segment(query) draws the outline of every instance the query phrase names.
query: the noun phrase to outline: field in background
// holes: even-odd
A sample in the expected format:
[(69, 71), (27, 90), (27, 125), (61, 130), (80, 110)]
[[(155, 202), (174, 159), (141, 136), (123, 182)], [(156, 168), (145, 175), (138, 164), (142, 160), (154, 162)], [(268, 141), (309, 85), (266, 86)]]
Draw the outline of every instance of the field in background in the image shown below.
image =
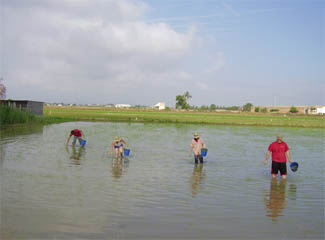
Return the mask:
[(141, 122), (189, 123), (214, 124), (236, 125), (257, 126), (297, 127), (325, 128), (325, 117), (314, 115), (273, 114), (252, 113), (208, 112), (184, 111), (164, 111), (141, 109), (119, 109), (99, 107), (81, 107), (77, 106), (71, 107), (52, 107), (46, 106), (44, 109), (44, 115), (48, 117), (56, 117), (80, 121), (118, 121)]

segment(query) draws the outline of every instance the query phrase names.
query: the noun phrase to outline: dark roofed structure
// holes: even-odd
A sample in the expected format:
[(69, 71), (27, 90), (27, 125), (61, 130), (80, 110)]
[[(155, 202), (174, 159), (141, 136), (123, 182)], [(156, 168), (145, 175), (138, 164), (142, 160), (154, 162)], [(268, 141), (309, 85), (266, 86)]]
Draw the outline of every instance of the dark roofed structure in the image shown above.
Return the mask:
[(3, 100), (0, 102), (5, 105), (11, 107), (17, 108), (21, 110), (27, 111), (34, 114), (39, 115), (43, 115), (43, 106), (44, 102), (35, 101), (25, 100)]

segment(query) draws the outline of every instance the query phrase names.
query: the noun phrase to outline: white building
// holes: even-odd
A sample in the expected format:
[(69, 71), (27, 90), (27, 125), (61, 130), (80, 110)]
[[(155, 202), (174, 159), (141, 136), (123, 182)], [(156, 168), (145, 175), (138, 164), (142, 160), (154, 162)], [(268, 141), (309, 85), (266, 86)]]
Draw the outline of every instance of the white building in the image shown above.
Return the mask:
[(166, 106), (165, 102), (161, 102), (157, 103), (157, 104), (152, 107), (159, 110), (163, 110), (167, 107)]
[(128, 104), (115, 104), (115, 107), (118, 108), (129, 108), (132, 106)]
[(318, 106), (309, 106), (306, 110), (305, 112), (308, 114), (319, 114), (324, 115), (325, 113), (325, 106), (320, 105)]
[(325, 107), (318, 107), (320, 108), (316, 108), (316, 112), (317, 114), (321, 114), (324, 115), (325, 113)]

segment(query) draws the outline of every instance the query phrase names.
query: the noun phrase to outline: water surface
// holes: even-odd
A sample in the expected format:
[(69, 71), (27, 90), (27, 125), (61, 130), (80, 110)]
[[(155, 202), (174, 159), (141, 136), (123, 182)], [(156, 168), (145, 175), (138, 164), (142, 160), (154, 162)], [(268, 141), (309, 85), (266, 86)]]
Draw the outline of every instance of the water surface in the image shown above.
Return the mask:
[[(324, 239), (324, 131), (319, 129), (309, 129), (281, 128), (172, 124), (113, 123), (100, 123), (74, 122), (20, 130), (2, 131), (0, 143), (1, 155), (0, 165), (1, 189), (1, 239), (8, 239), (182, 239), (307, 239)], [(264, 166), (263, 162), (267, 148), (280, 131), (291, 150), (292, 158), (299, 163), (299, 169), (295, 174), (288, 169), (288, 179), (284, 181), (270, 179), (270, 165)], [(189, 157), (189, 146), (194, 132), (198, 132), (208, 145), (208, 154), (203, 165), (195, 166), (193, 157)], [(121, 136), (127, 140), (131, 149), (130, 157), (121, 161), (109, 157), (109, 147), (114, 136)], [(69, 133), (72, 128), (81, 128), (86, 135), (87, 143), (85, 148), (77, 146), (66, 149), (64, 145)]]

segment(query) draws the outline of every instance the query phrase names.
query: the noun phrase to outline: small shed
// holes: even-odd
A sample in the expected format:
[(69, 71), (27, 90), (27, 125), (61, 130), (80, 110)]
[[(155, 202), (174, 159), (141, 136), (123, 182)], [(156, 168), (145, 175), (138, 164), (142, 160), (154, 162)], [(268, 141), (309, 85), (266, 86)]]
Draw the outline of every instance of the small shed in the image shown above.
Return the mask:
[(25, 100), (3, 100), (2, 103), (7, 106), (17, 108), (21, 110), (27, 111), (34, 114), (39, 115), (43, 115), (43, 106), (44, 102), (35, 101)]

